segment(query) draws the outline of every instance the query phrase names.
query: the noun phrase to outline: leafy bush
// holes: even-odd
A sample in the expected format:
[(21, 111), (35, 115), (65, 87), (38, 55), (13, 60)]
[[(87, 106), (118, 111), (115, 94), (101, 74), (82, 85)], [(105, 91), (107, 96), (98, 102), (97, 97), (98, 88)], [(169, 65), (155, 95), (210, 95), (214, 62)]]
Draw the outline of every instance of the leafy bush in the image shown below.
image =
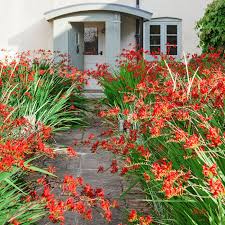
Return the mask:
[(1, 172), (0, 175), (0, 224), (14, 224), (12, 225), (21, 224), (33, 224), (38, 221), (47, 214), (44, 203), (42, 203), (38, 200), (29, 201), (25, 201), (29, 196), (29, 190), (27, 189), (28, 183), (25, 182), (23, 178), (25, 174), (19, 168), (15, 168), (9, 172)]
[(55, 131), (67, 129), (75, 125), (80, 125), (83, 123), (82, 118), (82, 110), (84, 107), (84, 99), (82, 96), (82, 88), (86, 79), (84, 75), (75, 68), (71, 67), (68, 67), (65, 57), (61, 55), (53, 57), (53, 53), (40, 50), (36, 52), (22, 52), (11, 58), (7, 57), (1, 61), (1, 87), (0, 96), (7, 99), (7, 104), (8, 104), (18, 110), (15, 111), (17, 117), (25, 116), (34, 125), (41, 122), (52, 127)]
[[(65, 176), (63, 181), (59, 179), (53, 174), (55, 167), (43, 168), (36, 167), (35, 160), (41, 160), (42, 156), (54, 158), (57, 152), (50, 144), (50, 140), (53, 132), (60, 130), (67, 129), (74, 124), (80, 126), (82, 122), (82, 117), (80, 117), (80, 110), (83, 106), (82, 88), (86, 81), (85, 76), (74, 68), (68, 66), (62, 55), (54, 64), (52, 52), (39, 51), (34, 53), (39, 56), (30, 55), (30, 52), (19, 54), (15, 57), (9, 59), (7, 55), (4, 60), (0, 62), (1, 67), (0, 78), (0, 225), (25, 225), (34, 224), (46, 215), (48, 216), (51, 222), (65, 224), (65, 213), (69, 211), (78, 214), (87, 220), (92, 220), (92, 209), (95, 208), (107, 221), (111, 221), (111, 208), (116, 206), (116, 202), (112, 202), (105, 198), (103, 189), (99, 188), (94, 188), (80, 177), (75, 178), (69, 175)], [(60, 149), (70, 157), (78, 157), (78, 153), (70, 146), (64, 149)], [(63, 198), (54, 194), (53, 185), (58, 184), (60, 190), (63, 194)]]
[[(54, 157), (57, 153), (49, 145), (45, 143), (51, 137), (51, 129), (39, 123), (38, 127), (35, 131), (26, 119), (22, 118), (13, 118), (11, 112), (12, 108), (2, 104), (0, 106), (0, 136), (1, 138), (0, 147), (0, 221), (1, 225), (10, 224), (15, 225), (22, 224), (27, 225), (32, 224), (41, 219), (44, 215), (48, 215), (50, 220), (55, 223), (64, 223), (64, 219), (65, 213), (69, 211), (77, 213), (85, 219), (92, 220), (92, 208), (96, 208), (107, 221), (111, 221), (111, 208), (116, 206), (115, 202), (111, 202), (105, 198), (103, 189), (99, 188), (94, 188), (89, 184), (84, 182), (82, 177), (75, 178), (69, 175), (65, 176), (63, 181), (59, 180), (52, 174), (53, 168), (49, 167), (47, 171), (32, 165), (32, 161), (36, 158), (40, 158), (43, 155), (50, 157)], [(64, 197), (63, 199), (53, 193), (52, 185), (55, 181), (60, 187)], [(36, 172), (45, 175), (41, 177), (39, 174), (36, 182), (31, 179), (24, 179), (25, 176), (32, 178)], [(68, 147), (67, 152), (69, 156), (78, 156), (72, 147)], [(56, 178), (54, 179), (49, 179), (49, 176)]]
[(199, 33), (200, 41), (200, 45), (202, 48), (204, 52), (209, 50), (211, 48), (215, 48), (215, 49), (224, 51), (225, 49), (225, 1), (223, 0), (215, 0), (210, 4), (209, 4), (203, 17), (203, 18), (198, 21), (196, 28), (198, 29)]
[(45, 205), (39, 199), (27, 200), (32, 197), (28, 194), (32, 191), (31, 184), (24, 180), (24, 177), (27, 171), (39, 172), (50, 175), (51, 174), (32, 165), (31, 164), (32, 158), (39, 156), (43, 154), (52, 157), (54, 153), (53, 149), (50, 148), (44, 143), (49, 137), (52, 130), (39, 124), (39, 128), (34, 132), (31, 125), (23, 118), (16, 118), (12, 116), (13, 108), (1, 103), (0, 106), (0, 135), (1, 139), (0, 146), (0, 188), (1, 186), (0, 195), (0, 224), (17, 224), (17, 220), (22, 224), (32, 224), (36, 221), (41, 219), (47, 212), (45, 209)]
[[(225, 224), (225, 207), (224, 203), (225, 189), (224, 169), (225, 157), (224, 152), (225, 142), (224, 131), (225, 69), (224, 59), (217, 59), (222, 53), (213, 53), (200, 56), (193, 56), (189, 63), (185, 63), (173, 61), (149, 62), (139, 58), (139, 52), (135, 58), (135, 52), (130, 52), (125, 60), (128, 80), (124, 80), (124, 73), (117, 75), (117, 83), (124, 83), (128, 84), (134, 75), (141, 71), (141, 80), (137, 85), (130, 86), (120, 94), (120, 87), (114, 90), (118, 99), (113, 99), (111, 94), (107, 95), (108, 90), (105, 91), (110, 108), (100, 113), (101, 116), (111, 121), (111, 125), (114, 124), (114, 129), (107, 132), (108, 136), (102, 141), (94, 143), (93, 149), (97, 151), (98, 147), (113, 152), (116, 156), (120, 156), (120, 162), (113, 161), (111, 171), (114, 173), (118, 172), (122, 175), (132, 176), (131, 188), (139, 184), (149, 206), (149, 215), (143, 218), (142, 212), (131, 211), (128, 220), (131, 224), (169, 224), (185, 225), (210, 224)], [(103, 75), (98, 79), (105, 89), (112, 90), (110, 76), (108, 72), (106, 79)], [(121, 66), (124, 70), (124, 59)], [(103, 74), (99, 70), (96, 74)], [(118, 125), (120, 120), (120, 128)], [(129, 192), (129, 188), (125, 192)]]

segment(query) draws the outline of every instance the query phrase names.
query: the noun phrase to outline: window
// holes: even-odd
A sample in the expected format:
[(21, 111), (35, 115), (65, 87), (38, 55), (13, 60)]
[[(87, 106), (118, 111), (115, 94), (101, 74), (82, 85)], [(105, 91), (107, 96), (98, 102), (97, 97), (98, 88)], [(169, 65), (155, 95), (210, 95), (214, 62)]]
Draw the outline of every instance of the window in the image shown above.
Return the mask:
[(169, 55), (177, 55), (177, 25), (166, 25), (166, 48), (167, 46), (166, 53)]
[(153, 52), (161, 52), (161, 45), (160, 47), (161, 39), (161, 32), (160, 25), (151, 25), (150, 28), (150, 51)]
[(98, 55), (98, 31), (97, 27), (85, 27), (84, 30), (84, 54), (87, 55)]
[[(149, 49), (152, 54), (158, 55), (161, 53), (171, 55), (175, 57), (179, 57), (181, 55), (182, 47), (181, 26), (181, 19), (173, 18), (154, 18), (147, 24), (146, 31), (146, 35), (148, 35), (149, 42), (148, 39), (145, 43), (145, 49)], [(146, 36), (144, 37), (147, 38)]]

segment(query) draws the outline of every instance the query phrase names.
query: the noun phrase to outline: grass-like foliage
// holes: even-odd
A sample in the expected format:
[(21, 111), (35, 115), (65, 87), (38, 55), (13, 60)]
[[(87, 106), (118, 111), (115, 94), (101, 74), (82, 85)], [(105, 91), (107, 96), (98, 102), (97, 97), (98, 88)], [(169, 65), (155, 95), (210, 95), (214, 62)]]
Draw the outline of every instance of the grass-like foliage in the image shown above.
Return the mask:
[(82, 110), (84, 107), (84, 99), (82, 96), (82, 88), (85, 82), (84, 75), (75, 68), (69, 66), (64, 55), (53, 55), (53, 53), (44, 51), (38, 51), (36, 52), (24, 52), (10, 58), (7, 55), (1, 62), (1, 69), (0, 73), (1, 85), (0, 96), (5, 99), (6, 103), (14, 108), (17, 117), (25, 116), (34, 125), (40, 122), (51, 127), (55, 130), (64, 130), (74, 126), (84, 124), (82, 120)]
[[(97, 211), (109, 222), (112, 218), (111, 208), (116, 207), (116, 202), (112, 202), (105, 197), (103, 189), (93, 187), (89, 184), (84, 182), (82, 177), (75, 178), (67, 174), (62, 178), (58, 178), (54, 175), (57, 165), (50, 166), (47, 168), (42, 168), (41, 157), (44, 156), (54, 159), (58, 151), (51, 146), (50, 141), (54, 132), (76, 126), (80, 126), (84, 124), (82, 110), (84, 110), (84, 99), (82, 96), (82, 89), (86, 82), (85, 75), (69, 65), (67, 59), (62, 55), (57, 54), (40, 50), (35, 52), (27, 52), (19, 53), (11, 57), (6, 56), (0, 63), (0, 181), (0, 225), (21, 225), (38, 224), (40, 219), (47, 215), (49, 222), (65, 224), (65, 215), (68, 211), (78, 214), (87, 220), (93, 220), (92, 209), (97, 207)], [(58, 149), (62, 153), (69, 157), (78, 157), (78, 155), (71, 145), (67, 147)], [(54, 192), (53, 187), (57, 188), (61, 193), (57, 195)], [(35, 166), (39, 160), (39, 167)]]
[[(225, 197), (225, 156), (224, 152), (225, 146), (225, 116), (224, 112), (225, 90), (225, 64), (224, 57), (220, 58), (222, 52), (205, 54), (200, 56), (193, 56), (189, 60), (185, 58), (180, 63), (170, 58), (155, 62), (148, 62), (140, 57), (140, 52), (131, 51), (126, 53), (119, 66), (121, 73), (114, 75), (100, 76), (99, 80), (105, 90), (106, 98), (105, 102), (110, 106), (106, 111), (102, 111), (100, 115), (110, 121), (111, 125), (114, 124), (114, 129), (109, 132), (110, 136), (103, 141), (95, 144), (95, 149), (99, 147), (111, 151), (120, 158), (120, 162), (112, 161), (112, 173), (119, 171), (122, 176), (126, 175), (132, 178), (131, 188), (142, 185), (140, 190), (144, 195), (149, 208), (149, 214), (146, 218), (141, 212), (131, 211), (128, 220), (129, 224), (146, 224), (207, 225), (220, 225), (225, 224), (225, 207), (224, 203)], [(101, 71), (97, 71), (97, 75), (102, 74)]]

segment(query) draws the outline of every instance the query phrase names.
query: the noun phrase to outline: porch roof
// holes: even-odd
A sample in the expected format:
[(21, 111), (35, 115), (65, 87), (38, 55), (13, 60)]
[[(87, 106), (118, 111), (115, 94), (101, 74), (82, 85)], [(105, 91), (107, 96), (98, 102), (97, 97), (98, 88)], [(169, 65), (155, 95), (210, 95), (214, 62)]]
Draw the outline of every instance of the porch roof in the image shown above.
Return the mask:
[(81, 4), (76, 4), (58, 8), (48, 11), (44, 13), (46, 20), (52, 20), (58, 17), (67, 15), (67, 14), (83, 12), (94, 11), (105, 11), (118, 12), (131, 15), (142, 18), (147, 21), (151, 19), (152, 15), (152, 13), (141, 9), (129, 6), (119, 4), (99, 3), (85, 3)]

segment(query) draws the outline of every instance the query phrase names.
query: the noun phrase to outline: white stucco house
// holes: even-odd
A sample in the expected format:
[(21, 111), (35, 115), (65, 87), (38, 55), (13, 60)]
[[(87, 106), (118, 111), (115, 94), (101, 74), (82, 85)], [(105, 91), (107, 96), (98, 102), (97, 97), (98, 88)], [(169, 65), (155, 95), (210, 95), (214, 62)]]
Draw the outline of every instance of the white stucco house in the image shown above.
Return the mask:
[[(105, 63), (114, 64), (115, 57), (119, 55), (122, 49), (130, 47), (130, 44), (134, 45), (137, 44), (147, 50), (166, 52), (168, 46), (172, 55), (177, 56), (181, 55), (183, 51), (190, 53), (201, 52), (198, 48), (198, 38), (194, 28), (197, 20), (203, 16), (206, 6), (213, 0), (96, 0), (0, 0), (0, 25), (1, 29), (0, 42), (0, 48), (6, 48), (13, 51), (19, 51), (37, 49), (43, 49), (58, 50), (62, 52), (70, 54), (73, 64), (82, 70), (96, 67), (96, 63)], [(172, 44), (172, 47), (167, 45)]]

